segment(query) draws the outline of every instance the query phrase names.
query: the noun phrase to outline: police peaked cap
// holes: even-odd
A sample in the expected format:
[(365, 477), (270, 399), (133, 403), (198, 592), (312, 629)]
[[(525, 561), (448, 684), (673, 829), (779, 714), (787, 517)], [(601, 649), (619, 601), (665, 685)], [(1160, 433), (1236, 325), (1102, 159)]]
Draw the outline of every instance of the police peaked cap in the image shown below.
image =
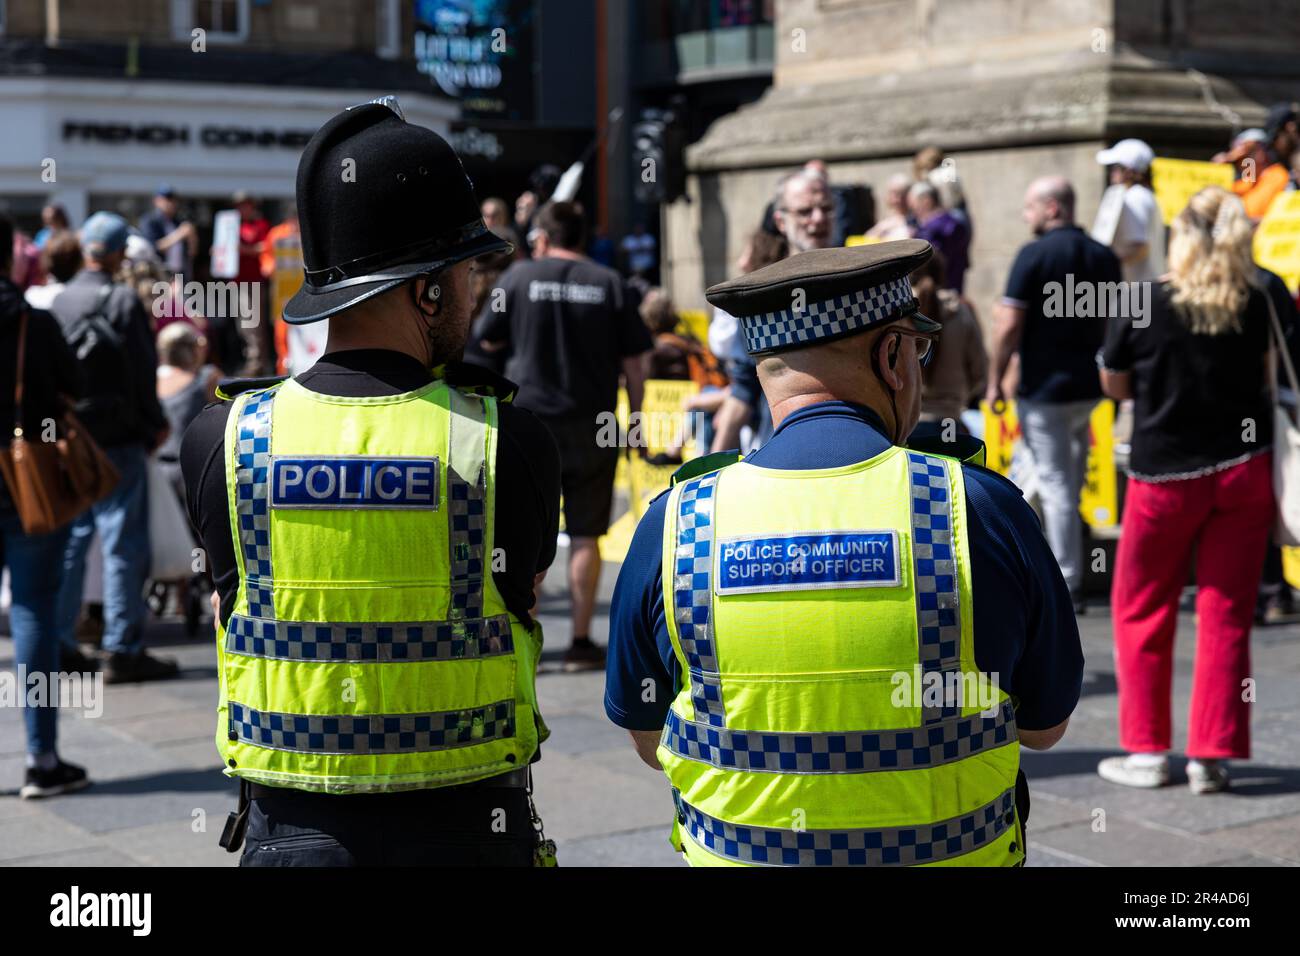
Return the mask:
[(706, 298), (711, 304), (738, 318), (749, 354), (759, 355), (831, 341), (901, 319), (908, 319), (916, 330), (931, 333), (941, 330), (941, 323), (920, 313), (908, 276), (932, 257), (931, 243), (916, 238), (850, 247), (809, 250), (707, 289)]

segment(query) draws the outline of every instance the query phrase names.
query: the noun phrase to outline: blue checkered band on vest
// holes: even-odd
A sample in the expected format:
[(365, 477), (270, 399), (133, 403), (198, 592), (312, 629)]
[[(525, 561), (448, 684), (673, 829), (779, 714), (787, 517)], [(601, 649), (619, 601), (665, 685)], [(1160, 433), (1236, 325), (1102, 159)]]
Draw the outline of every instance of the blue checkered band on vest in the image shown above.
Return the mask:
[(719, 856), (749, 864), (785, 866), (907, 866), (941, 861), (970, 853), (996, 840), (1015, 822), (1014, 789), (1009, 789), (987, 804), (970, 813), (939, 822), (912, 827), (840, 830), (791, 830), (733, 824), (705, 814), (680, 798), (680, 794), (674, 791), (680, 823), (696, 843)]
[[(961, 628), (958, 601), (956, 553), (953, 542), (950, 488), (948, 474), (949, 463), (943, 459), (914, 452), (908, 452), (912, 513), (912, 541), (921, 666), (923, 673), (960, 673)], [(923, 719), (926, 724), (937, 723), (958, 715), (961, 711), (954, 701), (924, 708)]]
[(269, 483), (272, 407), (279, 385), (263, 391), (251, 393), (244, 406), (237, 424), (237, 494), (236, 507), (240, 545), (244, 559), (244, 583), (250, 615), (256, 618), (275, 618), (270, 532)]
[(799, 310), (791, 308), (740, 319), (740, 325), (745, 335), (747, 351), (754, 354), (839, 336), (847, 332), (864, 329), (896, 317), (903, 309), (914, 301), (911, 285), (906, 276), (874, 287), (820, 302), (806, 304)]
[(737, 730), (685, 719), (670, 710), (661, 743), (674, 754), (722, 769), (787, 774), (859, 773), (927, 768), (952, 763), (1017, 740), (1013, 705), (1006, 699), (991, 718), (978, 714), (952, 717), (926, 726), (891, 730), (823, 732), (774, 732)]
[(482, 707), (445, 712), (365, 715), (305, 715), (260, 711), (236, 701), (228, 703), (233, 739), (269, 749), (325, 754), (379, 754), (414, 753), (448, 749), (512, 737), (514, 733), (515, 701), (505, 700)]
[(712, 520), (715, 488), (719, 473), (714, 472), (683, 484), (679, 499), (676, 529), (677, 541), (674, 559), (674, 611), (680, 645), (688, 663), (692, 702), (696, 715), (714, 726), (724, 726), (726, 721), (715, 649), (712, 619), (712, 561), (714, 529)]
[(499, 615), (479, 620), (449, 621), (355, 623), (347, 624), (264, 620), (234, 613), (227, 626), (225, 649), (227, 653), (259, 658), (298, 661), (346, 661), (356, 663), (397, 663), (481, 658), (514, 653), (513, 636), (508, 615)]

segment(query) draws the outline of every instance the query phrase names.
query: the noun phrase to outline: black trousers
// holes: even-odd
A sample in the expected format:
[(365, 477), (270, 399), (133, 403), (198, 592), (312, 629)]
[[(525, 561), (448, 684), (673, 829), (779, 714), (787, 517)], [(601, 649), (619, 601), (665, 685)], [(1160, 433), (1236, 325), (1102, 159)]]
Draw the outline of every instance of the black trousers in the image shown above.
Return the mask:
[(388, 794), (332, 795), (257, 787), (251, 802), (241, 866), (260, 867), (442, 866), (532, 866), (537, 839), (532, 823), (527, 794), (524, 788), (471, 786)]

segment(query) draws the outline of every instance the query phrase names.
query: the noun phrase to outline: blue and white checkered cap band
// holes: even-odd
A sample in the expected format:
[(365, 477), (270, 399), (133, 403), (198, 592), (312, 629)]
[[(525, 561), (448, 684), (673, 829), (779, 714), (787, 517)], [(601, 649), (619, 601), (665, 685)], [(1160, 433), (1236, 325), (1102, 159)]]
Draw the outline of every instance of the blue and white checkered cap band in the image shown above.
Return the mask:
[(741, 318), (740, 323), (745, 336), (747, 351), (752, 354), (814, 342), (820, 339), (837, 337), (848, 332), (864, 329), (896, 317), (900, 311), (914, 301), (909, 279), (905, 276), (877, 286), (817, 303), (806, 304), (802, 310), (789, 309)]

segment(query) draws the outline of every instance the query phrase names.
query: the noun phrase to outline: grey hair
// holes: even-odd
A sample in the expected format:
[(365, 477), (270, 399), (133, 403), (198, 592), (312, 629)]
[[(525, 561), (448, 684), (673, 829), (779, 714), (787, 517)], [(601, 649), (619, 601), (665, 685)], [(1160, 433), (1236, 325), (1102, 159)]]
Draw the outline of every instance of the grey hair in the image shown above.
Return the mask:
[(785, 208), (784, 201), (787, 188), (793, 183), (800, 180), (820, 185), (824, 188), (828, 188), (828, 178), (819, 173), (802, 168), (796, 171), (782, 176), (777, 182), (772, 202), (774, 209), (781, 210)]
[(939, 193), (935, 186), (931, 183), (923, 180), (914, 183), (908, 188), (908, 195), (909, 199), (914, 200), (924, 197), (929, 199), (936, 205), (941, 205)]

